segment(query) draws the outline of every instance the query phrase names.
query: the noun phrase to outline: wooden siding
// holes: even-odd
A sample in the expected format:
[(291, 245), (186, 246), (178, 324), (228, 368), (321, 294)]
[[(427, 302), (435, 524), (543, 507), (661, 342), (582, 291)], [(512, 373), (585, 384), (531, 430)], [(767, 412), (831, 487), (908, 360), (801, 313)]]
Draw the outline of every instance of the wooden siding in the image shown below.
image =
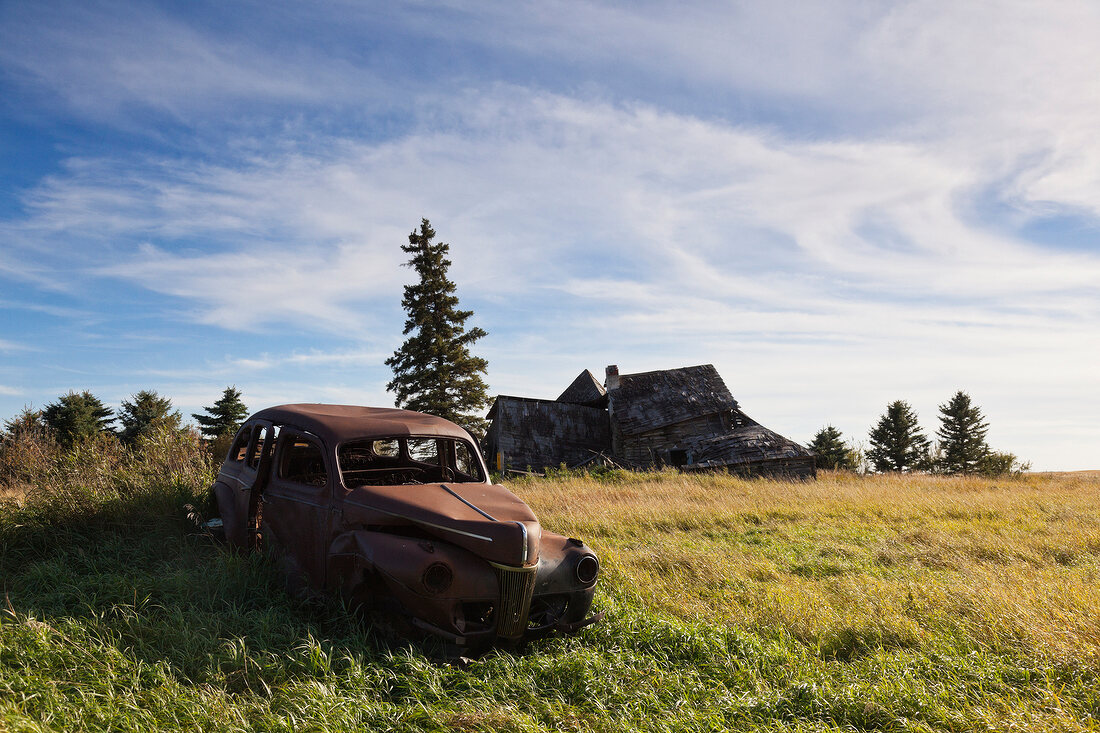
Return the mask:
[(595, 452), (610, 452), (610, 432), (607, 412), (603, 409), (546, 400), (499, 396), (489, 414), (492, 421), (486, 440), (486, 457), (491, 469), (542, 470), (547, 467), (573, 466), (591, 458)]
[(729, 418), (717, 412), (716, 414), (706, 415), (635, 435), (624, 435), (622, 439), (622, 455), (628, 462), (644, 467), (669, 464), (668, 451), (680, 448), (701, 436), (710, 436), (724, 432), (729, 426)]

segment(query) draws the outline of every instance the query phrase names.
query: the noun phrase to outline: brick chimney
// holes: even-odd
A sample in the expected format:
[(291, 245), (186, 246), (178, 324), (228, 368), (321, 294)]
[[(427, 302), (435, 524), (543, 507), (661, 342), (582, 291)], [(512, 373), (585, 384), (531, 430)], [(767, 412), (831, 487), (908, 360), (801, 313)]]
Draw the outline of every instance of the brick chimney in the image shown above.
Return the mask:
[(606, 373), (605, 388), (609, 391), (618, 389), (620, 385), (619, 376), (619, 371), (617, 365), (608, 365), (606, 368)]

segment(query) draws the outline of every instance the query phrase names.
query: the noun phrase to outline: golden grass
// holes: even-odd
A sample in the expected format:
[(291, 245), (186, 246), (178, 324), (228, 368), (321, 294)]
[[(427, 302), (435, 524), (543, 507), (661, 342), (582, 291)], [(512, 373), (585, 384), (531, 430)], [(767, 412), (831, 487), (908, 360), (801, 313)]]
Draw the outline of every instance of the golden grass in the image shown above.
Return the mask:
[(715, 618), (748, 630), (788, 633), (825, 654), (845, 658), (883, 647), (919, 647), (957, 637), (994, 651), (1017, 650), (1047, 661), (1100, 667), (1100, 479), (1097, 472), (1028, 475), (1009, 479), (908, 475), (862, 476), (824, 471), (814, 483), (747, 480), (723, 475), (645, 474), (616, 483), (575, 476), (513, 482), (512, 488), (533, 507), (545, 527), (585, 539), (599, 552), (606, 571), (646, 605), (690, 618)]
[(24, 497), (26, 492), (24, 486), (16, 486), (0, 483), (0, 501), (7, 500), (12, 500), (19, 501)]

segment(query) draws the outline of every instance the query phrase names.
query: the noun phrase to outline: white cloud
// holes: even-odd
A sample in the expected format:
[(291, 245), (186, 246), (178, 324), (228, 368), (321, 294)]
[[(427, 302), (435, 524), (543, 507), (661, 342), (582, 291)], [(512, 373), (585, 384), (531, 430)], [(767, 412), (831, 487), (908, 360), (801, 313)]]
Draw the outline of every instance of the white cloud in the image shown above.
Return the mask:
[(0, 352), (16, 352), (33, 350), (33, 348), (27, 345), (0, 338)]
[(265, 353), (251, 358), (233, 358), (228, 361), (228, 366), (236, 369), (265, 370), (288, 366), (304, 368), (330, 367), (341, 368), (364, 367), (375, 367), (382, 363), (390, 354), (386, 352), (370, 350), (342, 351), (327, 352), (315, 349), (304, 353), (297, 352), (285, 355), (276, 356)]
[[(96, 272), (136, 280), (157, 291), (196, 300), (204, 321), (242, 329), (291, 316), (361, 333), (367, 328), (350, 306), (399, 293), (398, 244), (421, 213), (429, 213), (455, 249), (456, 272), (463, 281), (513, 292), (624, 267), (646, 279), (691, 276), (692, 288), (772, 301), (782, 300), (762, 272), (778, 280), (828, 277), (911, 297), (998, 298), (1046, 298), (1047, 307), (1069, 300), (1100, 277), (1100, 261), (1092, 254), (1047, 252), (963, 217), (959, 200), (993, 181), (977, 160), (953, 159), (940, 146), (912, 143), (804, 143), (640, 107), (625, 109), (509, 89), (478, 99), (463, 128), (447, 133), (426, 130), (380, 146), (336, 140), (325, 153), (278, 155), (239, 167), (205, 165), (195, 171), (164, 163), (120, 172), (115, 164), (81, 161), (70, 178), (54, 178), (28, 199), (36, 215), (25, 227), (40, 231), (93, 231), (183, 239), (215, 237), (224, 249), (208, 255), (146, 245), (126, 260), (98, 267)], [(119, 177), (132, 182), (121, 190), (110, 184)], [(505, 119), (509, 130), (503, 139), (497, 131)], [(464, 99), (451, 112), (465, 115)]]
[(135, 108), (148, 108), (184, 121), (222, 113), (243, 103), (316, 103), (349, 96), (369, 100), (384, 86), (372, 75), (328, 54), (308, 51), (302, 44), (285, 40), (275, 49), (261, 37), (202, 28), (143, 4), (105, 3), (92, 6), (46, 3), (6, 6), (0, 16), (0, 62), (36, 91), (49, 91), (78, 113), (127, 127), (134, 123), (127, 118)]
[[(4, 225), (12, 246), (0, 268), (64, 282), (77, 269), (174, 297), (162, 307), (220, 327), (278, 334), (284, 326), (322, 330), (368, 346), (340, 352), (298, 352), (283, 342), (262, 353), (233, 353), (215, 368), (274, 374), (277, 370), (376, 366), (398, 338), (400, 286), (410, 277), (398, 247), (421, 216), (428, 216), (451, 247), (460, 296), (492, 334), (483, 344), (498, 390), (553, 396), (582, 368), (617, 362), (628, 372), (713, 360), (754, 415), (802, 438), (837, 414), (846, 433), (860, 432), (890, 399), (910, 398), (928, 423), (954, 386), (970, 389), (1008, 436), (1023, 436), (1054, 404), (1065, 420), (1052, 433), (1089, 424), (1100, 389), (1090, 366), (1100, 360), (1100, 251), (1027, 240), (1025, 225), (1067, 212), (1092, 223), (1100, 213), (1100, 87), (1093, 78), (1099, 65), (1100, 10), (1088, 3), (991, 3), (613, 5), (551, 2), (536, 6), (508, 3), (450, 7), (447, 25), (416, 4), (395, 8), (392, 17), (421, 34), (443, 33), (561, 71), (573, 63), (599, 85), (552, 78), (545, 86), (588, 91), (566, 94), (472, 78), (464, 88), (444, 84), (382, 108), (418, 109), (417, 116), (383, 134), (306, 135), (296, 122), (272, 139), (233, 140), (232, 153), (77, 157), (26, 195), (27, 219)], [(297, 56), (301, 69), (265, 50), (146, 12), (111, 32), (98, 17), (86, 39), (51, 24), (35, 50), (8, 31), (0, 62), (27, 73), (89, 115), (115, 115), (133, 103), (200, 118), (222, 100), (309, 103), (335, 110), (371, 91), (374, 68), (320, 65), (324, 49)], [(253, 399), (384, 399), (377, 389), (274, 381), (270, 376)], [(1034, 439), (1054, 456), (1055, 439)]]

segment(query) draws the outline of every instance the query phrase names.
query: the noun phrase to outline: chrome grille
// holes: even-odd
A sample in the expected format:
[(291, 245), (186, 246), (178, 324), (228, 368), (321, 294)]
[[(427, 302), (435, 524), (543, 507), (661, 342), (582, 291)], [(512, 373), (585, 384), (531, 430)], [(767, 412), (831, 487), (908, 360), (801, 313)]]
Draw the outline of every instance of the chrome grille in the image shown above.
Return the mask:
[(500, 602), (496, 620), (496, 629), (498, 636), (509, 639), (520, 639), (526, 630), (535, 581), (536, 567), (522, 568), (493, 563), (497, 574), (500, 591)]

